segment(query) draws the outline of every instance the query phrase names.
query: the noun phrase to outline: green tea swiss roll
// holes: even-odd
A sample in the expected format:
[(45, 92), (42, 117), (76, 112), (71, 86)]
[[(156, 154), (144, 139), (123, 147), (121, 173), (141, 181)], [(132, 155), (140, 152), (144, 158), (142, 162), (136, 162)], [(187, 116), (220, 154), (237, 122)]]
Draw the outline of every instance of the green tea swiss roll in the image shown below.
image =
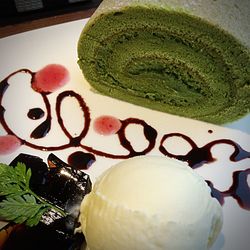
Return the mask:
[(138, 105), (168, 113), (218, 124), (222, 124), (236, 120), (248, 113), (250, 109), (250, 4), (250, 0), (164, 0), (104, 0), (85, 26), (81, 34), (78, 44), (79, 65), (86, 79), (94, 89), (103, 94)]

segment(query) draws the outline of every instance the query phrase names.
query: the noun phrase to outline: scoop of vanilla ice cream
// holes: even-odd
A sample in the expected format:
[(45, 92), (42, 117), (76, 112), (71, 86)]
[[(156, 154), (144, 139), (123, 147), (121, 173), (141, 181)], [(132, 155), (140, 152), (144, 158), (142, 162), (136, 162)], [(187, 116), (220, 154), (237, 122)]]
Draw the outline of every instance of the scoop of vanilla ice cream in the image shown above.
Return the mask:
[(184, 163), (170, 158), (154, 156), (139, 156), (121, 162), (108, 169), (95, 183), (93, 189), (83, 200), (81, 206), (80, 217), (81, 229), (85, 236), (88, 248), (92, 250), (159, 250), (163, 249), (174, 250), (199, 250), (208, 249), (213, 243), (217, 237), (221, 229), (222, 223), (222, 209), (217, 200), (211, 197), (210, 190), (207, 184), (197, 173)]

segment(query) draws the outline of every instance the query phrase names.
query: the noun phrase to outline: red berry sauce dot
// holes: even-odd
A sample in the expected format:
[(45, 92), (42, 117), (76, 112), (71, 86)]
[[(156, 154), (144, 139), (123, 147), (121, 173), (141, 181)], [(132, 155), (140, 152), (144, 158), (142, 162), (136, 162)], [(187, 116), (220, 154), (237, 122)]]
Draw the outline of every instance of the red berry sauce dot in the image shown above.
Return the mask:
[(16, 136), (12, 135), (3, 135), (5, 136), (0, 136), (0, 155), (10, 154), (17, 150), (22, 144), (21, 142)]
[(121, 121), (115, 117), (106, 115), (105, 116), (101, 116), (95, 119), (93, 124), (95, 132), (96, 132), (102, 135), (111, 135), (117, 133), (120, 128), (121, 128)]
[(34, 76), (34, 78), (31, 86), (35, 91), (43, 93), (51, 93), (65, 85), (69, 80), (69, 73), (67, 69), (63, 66), (58, 64), (49, 64), (37, 72)]

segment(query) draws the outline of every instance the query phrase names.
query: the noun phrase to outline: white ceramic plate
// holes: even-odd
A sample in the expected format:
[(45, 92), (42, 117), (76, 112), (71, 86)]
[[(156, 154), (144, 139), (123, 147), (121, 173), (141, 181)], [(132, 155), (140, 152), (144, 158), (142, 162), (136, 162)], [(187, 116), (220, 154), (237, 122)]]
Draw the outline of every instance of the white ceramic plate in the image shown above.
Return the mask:
[[(38, 107), (47, 112), (41, 95), (31, 90), (29, 75), (21, 73), (11, 78), (10, 85), (4, 95), (2, 102), (5, 109), (5, 119), (8, 125), (17, 136), (35, 145), (46, 146), (57, 146), (68, 142), (68, 139), (58, 123), (55, 108), (56, 99), (59, 94), (68, 90), (72, 90), (76, 93), (80, 94), (90, 111), (90, 124), (88, 132), (82, 139), (81, 143), (85, 147), (70, 147), (64, 150), (48, 151), (38, 150), (25, 145), (9, 155), (0, 155), (0, 162), (9, 163), (20, 153), (26, 153), (37, 155), (46, 160), (48, 155), (51, 151), (66, 162), (69, 155), (76, 151), (81, 151), (87, 153), (90, 148), (106, 153), (117, 155), (129, 153), (120, 143), (117, 134), (106, 136), (96, 133), (93, 127), (94, 118), (104, 115), (110, 115), (122, 120), (133, 117), (144, 121), (157, 131), (156, 145), (147, 153), (153, 155), (162, 155), (159, 149), (163, 136), (167, 134), (178, 133), (188, 137), (199, 147), (205, 146), (207, 150), (209, 142), (224, 139), (234, 142), (246, 151), (250, 152), (250, 116), (245, 117), (239, 121), (223, 126), (217, 126), (210, 124), (150, 110), (99, 95), (91, 91), (88, 84), (84, 79), (77, 63), (77, 55), (76, 46), (81, 31), (87, 19), (40, 29), (0, 39), (0, 79), (2, 80), (11, 73), (22, 68), (27, 68), (34, 72), (51, 63), (63, 64), (70, 72), (70, 80), (68, 84), (48, 96), (52, 114), (52, 126), (50, 131), (43, 139), (30, 139), (30, 133), (45, 119), (46, 115), (42, 118), (37, 120), (32, 120), (27, 117), (27, 113), (30, 109)], [(224, 217), (224, 223), (222, 232), (212, 250), (248, 250), (250, 245), (250, 211), (241, 207), (235, 198), (227, 196), (223, 205)], [(211, 148), (212, 157), (216, 159), (214, 162), (206, 163), (196, 169), (205, 179), (213, 182), (214, 186), (221, 191), (227, 191), (233, 183), (232, 174), (236, 171), (243, 171), (250, 168), (250, 159), (246, 158), (239, 161), (230, 161), (230, 156), (234, 151), (234, 147), (221, 141)], [(65, 126), (70, 135), (74, 137), (80, 133), (85, 125), (86, 121), (78, 104), (74, 98), (66, 98), (62, 103), (61, 112)], [(129, 124), (126, 129), (126, 136), (135, 150), (140, 151), (147, 147), (148, 142), (145, 138), (142, 125)], [(87, 171), (93, 181), (106, 169), (122, 159), (114, 159), (95, 154), (96, 160)], [(185, 154), (191, 149), (186, 140), (178, 136), (174, 136), (165, 140), (163, 147), (173, 154)], [(250, 177), (246, 175), (246, 188), (249, 192)], [(0, 124), (0, 135), (6, 135), (5, 129)]]

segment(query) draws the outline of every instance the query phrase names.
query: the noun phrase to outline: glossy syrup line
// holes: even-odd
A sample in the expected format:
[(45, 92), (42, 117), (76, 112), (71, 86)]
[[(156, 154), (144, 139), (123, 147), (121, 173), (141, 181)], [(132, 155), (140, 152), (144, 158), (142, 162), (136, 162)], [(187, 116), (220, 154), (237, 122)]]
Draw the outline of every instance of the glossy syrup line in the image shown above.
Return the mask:
[[(88, 152), (77, 151), (73, 153), (68, 157), (68, 161), (82, 169), (87, 168), (95, 161), (95, 156), (101, 156), (114, 159), (125, 159), (139, 155), (145, 155), (155, 148), (156, 141), (158, 134), (157, 130), (143, 120), (136, 118), (128, 118), (124, 120), (120, 120), (121, 124), (120, 129), (116, 132), (121, 146), (129, 152), (125, 154), (114, 154), (99, 150), (83, 144), (82, 141), (87, 134), (91, 123), (91, 115), (89, 109), (82, 96), (71, 90), (65, 91), (58, 95), (56, 101), (56, 110), (57, 120), (60, 127), (69, 141), (65, 144), (54, 146), (37, 145), (21, 138), (13, 132), (7, 123), (4, 116), (5, 110), (2, 104), (3, 96), (9, 85), (8, 80), (14, 75), (18, 73), (25, 73), (31, 75), (31, 84), (34, 77), (35, 73), (27, 69), (22, 69), (12, 73), (0, 82), (0, 121), (5, 131), (9, 134), (14, 135), (25, 145), (34, 149), (46, 151), (57, 151), (72, 147), (79, 147)], [(230, 161), (237, 162), (250, 157), (250, 152), (246, 151), (237, 143), (229, 139), (221, 139), (212, 141), (199, 148), (189, 136), (177, 132), (163, 135), (160, 142), (159, 150), (163, 155), (175, 158), (182, 161), (186, 161), (192, 169), (200, 167), (205, 163), (210, 163), (215, 161), (210, 150), (216, 145), (225, 144), (232, 146), (234, 150), (230, 157)], [(247, 182), (247, 177), (249, 174), (249, 169), (238, 171), (233, 172), (232, 184), (227, 191), (220, 191), (213, 186), (212, 182), (207, 181), (212, 191), (212, 195), (218, 199), (223, 204), (224, 198), (230, 196), (234, 198), (243, 209), (250, 210), (249, 198), (250, 196), (250, 189)], [(69, 97), (76, 99), (82, 111), (82, 115), (84, 120), (84, 125), (80, 134), (76, 137), (72, 136), (65, 126), (61, 112), (61, 106), (65, 98)], [(132, 124), (136, 124), (142, 126), (145, 138), (148, 143), (147, 147), (139, 151), (134, 150), (133, 146), (126, 136), (126, 128)], [(45, 137), (50, 132), (51, 126), (51, 106), (47, 97), (48, 93), (40, 93), (45, 104), (46, 111), (42, 111), (47, 114), (46, 118), (39, 126), (35, 128), (31, 134), (31, 138), (37, 139)], [(181, 137), (191, 146), (191, 150), (185, 155), (177, 155), (170, 152), (164, 146), (170, 137)], [(81, 166), (78, 161), (84, 162), (85, 158), (85, 166)], [(212, 129), (207, 132), (212, 134)]]

